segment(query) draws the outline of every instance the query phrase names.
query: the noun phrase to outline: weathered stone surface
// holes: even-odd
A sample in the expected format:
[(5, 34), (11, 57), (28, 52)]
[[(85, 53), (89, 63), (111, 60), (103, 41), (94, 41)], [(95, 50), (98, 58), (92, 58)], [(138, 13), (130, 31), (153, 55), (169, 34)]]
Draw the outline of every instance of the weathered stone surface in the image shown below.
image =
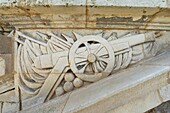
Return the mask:
[(19, 103), (12, 103), (4, 102), (3, 105), (2, 109), (2, 113), (13, 113), (17, 112), (19, 107), (18, 104)]
[(0, 59), (0, 77), (4, 75), (5, 75), (5, 71), (6, 67), (5, 65), (5, 61), (1, 56)]

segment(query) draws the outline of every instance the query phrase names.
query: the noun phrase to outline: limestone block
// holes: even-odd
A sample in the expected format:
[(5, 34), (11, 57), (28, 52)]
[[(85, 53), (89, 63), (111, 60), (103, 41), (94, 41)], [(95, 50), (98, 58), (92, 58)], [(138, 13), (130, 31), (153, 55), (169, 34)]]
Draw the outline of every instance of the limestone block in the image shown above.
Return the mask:
[(0, 76), (6, 75), (5, 74), (5, 67), (6, 69), (5, 64), (5, 60), (4, 59), (0, 57)]

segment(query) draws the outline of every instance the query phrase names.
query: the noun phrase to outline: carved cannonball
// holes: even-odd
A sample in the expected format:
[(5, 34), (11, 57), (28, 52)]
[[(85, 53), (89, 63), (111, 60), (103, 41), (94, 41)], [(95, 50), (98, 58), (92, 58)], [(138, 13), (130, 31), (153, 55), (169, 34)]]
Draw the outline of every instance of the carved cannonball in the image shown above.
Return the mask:
[(81, 87), (83, 85), (83, 81), (81, 79), (77, 78), (75, 78), (73, 82), (74, 86), (77, 88)]
[(73, 81), (75, 77), (73, 73), (66, 73), (64, 79), (65, 77), (65, 81), (69, 82)]
[(65, 82), (64, 86), (64, 90), (67, 92), (72, 91), (74, 87), (72, 83), (73, 82)]
[(61, 87), (59, 87), (55, 90), (56, 92), (56, 96), (60, 96), (60, 95), (64, 94), (64, 90), (63, 87), (59, 86)]

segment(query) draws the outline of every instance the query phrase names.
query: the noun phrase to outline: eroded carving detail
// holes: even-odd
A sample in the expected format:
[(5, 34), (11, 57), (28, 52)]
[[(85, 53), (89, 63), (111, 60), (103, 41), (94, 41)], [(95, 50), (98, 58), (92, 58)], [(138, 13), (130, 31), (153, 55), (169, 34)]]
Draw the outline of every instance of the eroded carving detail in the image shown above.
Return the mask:
[(23, 107), (27, 107), (33, 103), (42, 103), (48, 100), (55, 94), (58, 96), (89, 83), (94, 82), (106, 77), (118, 69), (125, 68), (130, 64), (136, 63), (142, 59), (146, 56), (153, 55), (156, 53), (155, 47), (155, 37), (157, 37), (161, 34), (158, 32), (151, 32), (140, 34), (133, 35), (129, 34), (123, 37), (119, 38), (112, 36), (106, 39), (102, 37), (103, 34), (101, 33), (97, 35), (91, 35), (81, 36), (80, 34), (74, 33), (76, 40), (63, 34), (64, 39), (58, 36), (51, 32), (49, 32), (46, 34), (39, 32), (36, 33), (41, 36), (43, 39), (33, 38), (26, 35), (19, 31), (16, 31), (15, 35), (15, 39), (17, 42), (17, 55), (16, 66), (17, 75), (14, 75), (17, 81), (15, 86), (21, 88), (22, 97), (23, 101), (22, 102)]

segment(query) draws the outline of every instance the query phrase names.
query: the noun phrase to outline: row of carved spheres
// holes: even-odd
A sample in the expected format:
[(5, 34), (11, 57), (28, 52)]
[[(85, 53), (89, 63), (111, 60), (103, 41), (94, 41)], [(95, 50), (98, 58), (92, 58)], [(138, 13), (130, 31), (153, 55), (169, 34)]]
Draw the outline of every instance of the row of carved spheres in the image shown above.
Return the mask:
[(77, 88), (79, 88), (83, 86), (84, 85), (84, 81), (79, 78), (78, 78), (71, 72), (67, 73), (66, 73), (64, 77), (63, 83), (58, 87), (57, 86), (56, 92), (56, 96), (59, 96), (65, 93), (65, 92), (69, 92)]

